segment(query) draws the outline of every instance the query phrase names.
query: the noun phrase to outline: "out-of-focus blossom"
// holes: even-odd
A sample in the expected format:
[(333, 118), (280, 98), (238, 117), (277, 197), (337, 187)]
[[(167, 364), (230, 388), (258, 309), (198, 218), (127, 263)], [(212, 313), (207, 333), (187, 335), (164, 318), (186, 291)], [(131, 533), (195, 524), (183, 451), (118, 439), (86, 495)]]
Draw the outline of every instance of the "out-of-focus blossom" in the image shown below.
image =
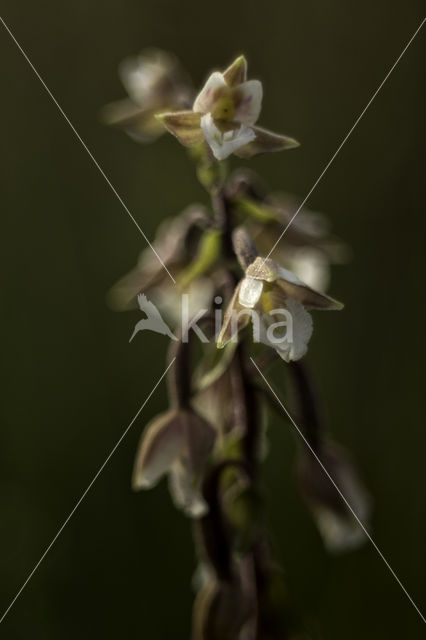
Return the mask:
[(251, 640), (258, 637), (264, 640), (307, 640), (306, 636), (300, 634), (300, 622), (291, 612), (283, 574), (265, 551), (263, 542), (257, 546), (263, 551), (257, 559), (261, 564), (262, 581), (260, 590), (257, 582), (255, 566), (251, 554), (242, 554), (238, 560), (234, 562), (231, 579), (227, 581), (218, 580), (208, 566), (203, 565), (197, 572), (198, 592), (193, 611), (193, 640)]
[(300, 279), (313, 288), (323, 292), (327, 290), (330, 282), (330, 266), (346, 263), (350, 257), (350, 251), (347, 245), (331, 232), (329, 222), (324, 214), (311, 210), (304, 206), (299, 211), (300, 201), (296, 197), (285, 193), (268, 193), (264, 186), (254, 174), (245, 170), (236, 171), (230, 182), (230, 198), (234, 204), (247, 218), (247, 228), (251, 236), (255, 241), (260, 253), (267, 255), (280, 237), (284, 230), (287, 229), (275, 247), (273, 254), (274, 260), (297, 275)]
[(235, 422), (234, 415), (234, 399), (231, 374), (228, 368), (220, 377), (207, 387), (197, 392), (192, 399), (192, 403), (194, 407), (209, 423), (214, 424), (219, 434), (224, 437), (229, 433), (234, 426)]
[(154, 115), (165, 110), (184, 108), (190, 104), (193, 96), (191, 85), (189, 79), (174, 55), (159, 49), (145, 49), (138, 56), (126, 58), (119, 66), (119, 74), (122, 82), (128, 94), (128, 98), (110, 104), (104, 107), (102, 114), (103, 120), (108, 124), (122, 127), (133, 137), (142, 142), (149, 142), (155, 139), (163, 133), (164, 129)]
[(155, 418), (152, 422), (148, 424), (142, 436), (135, 462), (133, 477), (133, 489), (148, 489), (156, 485), (164, 475), (168, 474), (171, 494), (176, 506), (192, 517), (200, 517), (206, 512), (206, 505), (198, 488), (205, 465), (214, 445), (216, 435), (214, 429), (199, 415), (192, 410), (178, 409), (173, 409)]
[(163, 113), (158, 117), (169, 131), (184, 145), (190, 147), (206, 142), (217, 160), (223, 160), (233, 153), (241, 158), (249, 158), (258, 153), (269, 151), (277, 151), (299, 146), (294, 139), (276, 134), (261, 128), (254, 126), (260, 115), (263, 91), (261, 82), (257, 80), (247, 80), (247, 63), (244, 56), (240, 56), (223, 72), (213, 72), (196, 98), (191, 111), (186, 111)]
[[(298, 475), (302, 492), (312, 512), (326, 547), (329, 551), (337, 553), (346, 551), (357, 547), (367, 539), (365, 533), (318, 462), (307, 450), (301, 457), (299, 462)], [(323, 446), (319, 454), (321, 461), (351, 507), (363, 524), (368, 530), (371, 508), (371, 501), (352, 464), (343, 450), (335, 445), (328, 444)]]
[[(325, 310), (341, 309), (343, 305), (330, 297), (316, 291), (303, 282), (293, 273), (285, 269), (271, 260), (258, 257), (246, 269), (245, 276), (237, 286), (225, 315), (217, 346), (221, 348), (229, 341), (236, 338), (236, 333), (252, 320), (254, 331), (254, 340), (274, 348), (285, 361), (298, 360), (306, 353), (309, 340), (312, 334), (312, 319), (306, 308)], [(286, 319), (282, 320), (284, 313)]]
[[(303, 207), (291, 223), (281, 240), (274, 250), (274, 259), (281, 264), (294, 272), (301, 279), (312, 287), (320, 291), (326, 291), (330, 281), (330, 265), (346, 263), (350, 255), (349, 248), (339, 239), (331, 233), (329, 220), (321, 213)], [(272, 194), (269, 199), (270, 205), (276, 214), (278, 219), (274, 224), (266, 224), (255, 237), (256, 242), (261, 250), (268, 252), (290, 222), (300, 205), (296, 197), (286, 194)]]
[[(168, 317), (174, 323), (180, 316), (180, 293), (153, 251), (150, 247), (146, 247), (140, 255), (136, 266), (115, 285), (108, 294), (109, 305), (116, 310), (124, 310), (137, 307), (137, 295), (144, 292)], [(206, 209), (201, 205), (192, 205), (175, 218), (163, 221), (158, 230), (153, 245), (157, 253), (175, 278), (191, 263), (208, 216)], [(208, 302), (207, 297), (211, 292), (211, 286), (194, 282), (192, 288), (189, 292), (189, 301), (193, 300), (193, 307), (201, 308)]]
[(256, 604), (254, 597), (255, 590), (254, 585), (248, 585), (247, 580), (243, 579), (243, 569), (248, 560), (243, 560), (235, 564), (231, 581), (221, 581), (215, 578), (214, 573), (204, 571), (203, 582), (196, 599), (193, 612), (193, 637), (197, 640), (237, 640), (243, 637), (244, 628), (255, 618)]

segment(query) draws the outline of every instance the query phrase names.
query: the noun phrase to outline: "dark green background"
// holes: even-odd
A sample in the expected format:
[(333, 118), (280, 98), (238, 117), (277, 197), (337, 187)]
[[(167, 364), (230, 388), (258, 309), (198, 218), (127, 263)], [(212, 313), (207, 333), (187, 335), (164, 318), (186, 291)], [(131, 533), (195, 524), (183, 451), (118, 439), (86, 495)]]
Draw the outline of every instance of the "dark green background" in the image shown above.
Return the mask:
[[(0, 27), (1, 102), (1, 143), (2, 333), (0, 534), (1, 610), (6, 608), (163, 371), (166, 343), (161, 336), (141, 334), (129, 347), (128, 339), (138, 314), (112, 314), (105, 305), (105, 290), (134, 264), (143, 240), (4, 29)], [(105, 129), (97, 122), (100, 106), (123, 95), (116, 71), (120, 59), (150, 44), (175, 51), (199, 85), (212, 67), (222, 67), (241, 51), (249, 58), (251, 76), (263, 79), (265, 92), (262, 124), (300, 139), (300, 150), (256, 158), (250, 163), (274, 187), (305, 195), (421, 21), (423, 2), (369, 1), (225, 2), (106, 0), (102, 2), (6, 1), (1, 4), (4, 18), (150, 239), (161, 219), (204, 197), (184, 152), (170, 136), (149, 147), (138, 146), (121, 133)], [(354, 248), (354, 262), (334, 270), (331, 293), (347, 304), (341, 314), (318, 314), (308, 360), (317, 378), (328, 422), (335, 438), (353, 451), (376, 503), (373, 527), (375, 540), (420, 608), (425, 605), (426, 513), (424, 501), (425, 396), (424, 283), (424, 78), (422, 72), (425, 34), (421, 32), (310, 199), (311, 206), (329, 213), (336, 231)], [(152, 399), (0, 627), (0, 637), (15, 639), (140, 638), (159, 640), (188, 638), (191, 603), (190, 577), (194, 564), (188, 521), (172, 508), (165, 486), (136, 496), (129, 488), (134, 451), (144, 423), (166, 405), (164, 384)], [(425, 626), (371, 545), (338, 559), (326, 555), (310, 518), (297, 493), (293, 479), (294, 435), (285, 420), (271, 425), (271, 452), (264, 472), (269, 492), (269, 512), (278, 556), (286, 570), (288, 587), (297, 608), (304, 612), (314, 639), (423, 638)]]

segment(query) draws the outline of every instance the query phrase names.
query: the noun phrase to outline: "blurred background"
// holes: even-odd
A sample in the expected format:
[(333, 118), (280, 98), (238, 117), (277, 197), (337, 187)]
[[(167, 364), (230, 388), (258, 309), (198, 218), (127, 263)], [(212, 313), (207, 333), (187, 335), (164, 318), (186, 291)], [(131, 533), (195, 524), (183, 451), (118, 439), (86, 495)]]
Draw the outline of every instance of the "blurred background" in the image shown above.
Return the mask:
[[(145, 243), (5, 30), (0, 28), (1, 101), (2, 357), (0, 524), (0, 610), (4, 611), (164, 370), (167, 342), (162, 336), (141, 334), (129, 345), (128, 340), (139, 313), (113, 314), (104, 303), (107, 289), (132, 266)], [(261, 3), (217, 0), (213, 6), (195, 2), (117, 0), (31, 3), (3, 0), (2, 16), (150, 239), (160, 221), (195, 200), (207, 201), (184, 151), (170, 135), (146, 148), (99, 123), (100, 107), (125, 95), (116, 72), (122, 58), (152, 44), (176, 52), (198, 87), (212, 68), (222, 68), (243, 51), (249, 59), (249, 74), (264, 81), (263, 125), (296, 137), (303, 145), (295, 151), (258, 157), (249, 163), (275, 189), (284, 189), (304, 197), (423, 18), (424, 4), (419, 1), (340, 2), (336, 0)], [(315, 330), (307, 360), (317, 379), (327, 422), (334, 437), (351, 451), (374, 498), (373, 537), (420, 608), (426, 607), (425, 429), (424, 234), (424, 54), (425, 32), (419, 34), (307, 204), (330, 215), (335, 231), (353, 247), (354, 261), (333, 270), (331, 294), (347, 303), (342, 314), (316, 314)], [(47, 639), (141, 637), (153, 640), (189, 638), (194, 561), (189, 522), (171, 506), (165, 483), (150, 493), (134, 494), (129, 485), (135, 449), (144, 424), (166, 405), (165, 386), (160, 386), (0, 627), (0, 637)], [(424, 638), (424, 624), (371, 544), (337, 559), (326, 554), (310, 516), (296, 489), (293, 468), (296, 441), (291, 425), (274, 417), (270, 429), (271, 451), (264, 469), (270, 523), (277, 557), (283, 565), (292, 602), (303, 615), (314, 639)]]

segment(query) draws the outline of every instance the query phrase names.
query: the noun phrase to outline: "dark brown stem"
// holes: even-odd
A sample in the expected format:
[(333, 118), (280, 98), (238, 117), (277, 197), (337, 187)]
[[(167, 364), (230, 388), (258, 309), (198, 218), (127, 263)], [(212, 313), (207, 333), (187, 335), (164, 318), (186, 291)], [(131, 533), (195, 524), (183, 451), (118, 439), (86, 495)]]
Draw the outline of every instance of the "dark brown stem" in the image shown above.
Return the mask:
[(171, 341), (168, 355), (170, 363), (174, 357), (176, 362), (169, 370), (167, 379), (170, 403), (173, 408), (188, 408), (191, 396), (191, 380), (190, 357), (190, 346), (189, 341), (184, 343), (181, 339), (181, 333), (180, 331), (178, 341)]
[(212, 194), (212, 203), (215, 219), (216, 226), (223, 232), (223, 239), (222, 250), (224, 258), (228, 260), (234, 258), (235, 256), (232, 244), (232, 222), (228, 203), (225, 197), (225, 193), (224, 189), (220, 189)]
[(247, 476), (249, 475), (247, 467), (243, 461), (236, 459), (228, 459), (221, 462), (212, 468), (205, 477), (202, 488), (203, 496), (209, 508), (207, 514), (196, 523), (198, 538), (204, 553), (219, 579), (225, 581), (232, 581), (233, 571), (232, 551), (227, 524), (223, 514), (220, 493), (220, 482), (223, 471), (229, 468), (234, 468), (242, 472)]

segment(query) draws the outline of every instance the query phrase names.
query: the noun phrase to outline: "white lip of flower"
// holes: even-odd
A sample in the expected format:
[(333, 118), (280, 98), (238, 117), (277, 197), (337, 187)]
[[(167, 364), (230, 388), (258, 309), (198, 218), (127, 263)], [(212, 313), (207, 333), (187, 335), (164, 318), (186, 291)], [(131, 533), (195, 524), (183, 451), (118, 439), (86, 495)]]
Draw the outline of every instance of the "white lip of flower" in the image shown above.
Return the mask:
[(208, 113), (201, 118), (201, 127), (206, 140), (210, 147), (216, 159), (220, 161), (225, 159), (235, 151), (240, 148), (253, 141), (256, 137), (255, 132), (250, 128), (242, 124), (239, 129), (232, 131), (227, 131), (223, 133), (218, 129), (214, 123), (211, 113)]

